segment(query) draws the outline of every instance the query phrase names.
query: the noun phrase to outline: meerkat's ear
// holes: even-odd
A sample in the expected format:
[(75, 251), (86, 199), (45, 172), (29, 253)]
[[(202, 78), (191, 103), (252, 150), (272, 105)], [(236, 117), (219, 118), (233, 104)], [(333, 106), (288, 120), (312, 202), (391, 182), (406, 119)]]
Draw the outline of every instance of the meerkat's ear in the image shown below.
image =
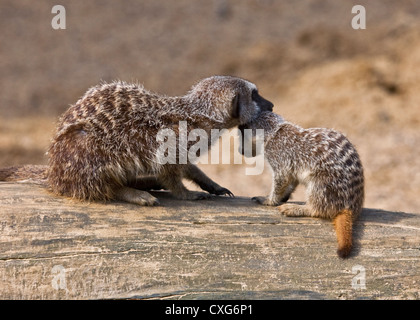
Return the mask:
[(235, 118), (239, 118), (240, 114), (240, 104), (239, 93), (233, 98), (232, 103), (232, 117)]

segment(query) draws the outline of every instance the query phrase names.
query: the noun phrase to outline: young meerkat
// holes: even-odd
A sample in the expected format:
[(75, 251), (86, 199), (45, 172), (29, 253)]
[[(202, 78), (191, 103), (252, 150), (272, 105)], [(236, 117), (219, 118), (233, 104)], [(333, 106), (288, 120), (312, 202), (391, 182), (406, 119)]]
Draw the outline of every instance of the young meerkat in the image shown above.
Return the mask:
[[(245, 134), (245, 129), (264, 129), (264, 155), (273, 172), (273, 183), (270, 195), (266, 197), (253, 197), (259, 204), (276, 206), (283, 215), (291, 217), (299, 217), (303, 216), (323, 218), (332, 220), (336, 231), (338, 243), (338, 255), (343, 258), (348, 256), (352, 247), (352, 228), (353, 222), (361, 212), (364, 199), (364, 181), (363, 168), (358, 154), (355, 148), (342, 133), (329, 129), (319, 128), (304, 129), (294, 124), (284, 121), (282, 117), (271, 112), (263, 112), (255, 121), (239, 126), (242, 136), (240, 148), (240, 152), (246, 156), (255, 156), (256, 152), (261, 152), (256, 147), (256, 134), (254, 130), (251, 134)], [(306, 186), (307, 202), (303, 205), (285, 203), (300, 182)], [(252, 154), (246, 154), (247, 145), (252, 147)]]
[[(255, 84), (240, 78), (225, 76), (214, 76), (199, 81), (185, 96), (169, 97), (148, 91), (141, 85), (118, 82), (100, 84), (92, 88), (63, 114), (59, 120), (56, 132), (48, 151), (48, 165), (42, 169), (31, 170), (29, 165), (23, 168), (15, 167), (0, 170), (0, 179), (12, 181), (33, 177), (38, 178), (46, 176), (49, 188), (56, 194), (84, 200), (119, 200), (144, 205), (158, 205), (158, 200), (146, 191), (150, 186), (169, 189), (177, 199), (192, 200), (207, 198), (209, 193), (188, 191), (182, 182), (183, 178), (190, 179), (204, 190), (217, 195), (233, 195), (230, 191), (218, 185), (209, 178), (197, 167), (191, 163), (181, 164), (159, 164), (157, 153), (159, 143), (156, 138), (159, 131), (166, 128), (174, 131), (179, 140), (179, 121), (186, 121), (190, 130), (198, 128), (205, 130), (210, 135), (211, 129), (226, 129), (254, 120), (263, 110), (272, 110), (273, 104), (259, 95)], [(144, 179), (138, 179), (139, 176), (149, 176)]]

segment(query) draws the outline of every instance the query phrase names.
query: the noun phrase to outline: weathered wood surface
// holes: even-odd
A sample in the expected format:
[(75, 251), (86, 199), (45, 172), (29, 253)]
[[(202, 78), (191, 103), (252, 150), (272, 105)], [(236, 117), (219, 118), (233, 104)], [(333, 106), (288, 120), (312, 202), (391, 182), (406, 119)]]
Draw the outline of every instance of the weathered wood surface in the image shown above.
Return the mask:
[[(420, 214), (416, 214), (365, 209), (355, 227), (355, 251), (352, 257), (341, 261), (336, 255), (336, 239), (330, 221), (306, 218), (287, 218), (278, 214), (276, 209), (256, 205), (248, 198), (215, 198), (195, 202), (174, 200), (167, 192), (154, 193), (161, 199), (162, 207), (142, 207), (118, 202), (88, 204), (52, 196), (44, 189), (33, 184), (0, 183), (0, 299), (93, 299), (124, 298), (171, 298), (197, 299), (208, 298), (259, 299), (344, 299), (367, 298), (371, 299), (420, 298)], [(360, 280), (365, 269), (365, 289)]]

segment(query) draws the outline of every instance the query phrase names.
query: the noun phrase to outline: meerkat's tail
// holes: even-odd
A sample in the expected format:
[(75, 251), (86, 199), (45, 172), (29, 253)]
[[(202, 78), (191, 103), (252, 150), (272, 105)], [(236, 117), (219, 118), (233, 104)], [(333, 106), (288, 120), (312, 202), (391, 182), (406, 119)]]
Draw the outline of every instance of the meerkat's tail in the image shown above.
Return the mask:
[(336, 217), (333, 220), (334, 227), (337, 235), (338, 244), (338, 248), (337, 253), (341, 258), (347, 258), (350, 253), (352, 246), (352, 239), (353, 213), (350, 209), (345, 209), (340, 211)]
[(0, 181), (26, 181), (26, 180), (34, 182), (43, 183), (47, 181), (47, 176), (48, 166), (44, 165), (25, 165), (23, 166), (16, 166), (4, 168), (0, 168)]
[(9, 167), (5, 168), (0, 168), (0, 181), (13, 181), (13, 178), (12, 178), (17, 170), (17, 167)]

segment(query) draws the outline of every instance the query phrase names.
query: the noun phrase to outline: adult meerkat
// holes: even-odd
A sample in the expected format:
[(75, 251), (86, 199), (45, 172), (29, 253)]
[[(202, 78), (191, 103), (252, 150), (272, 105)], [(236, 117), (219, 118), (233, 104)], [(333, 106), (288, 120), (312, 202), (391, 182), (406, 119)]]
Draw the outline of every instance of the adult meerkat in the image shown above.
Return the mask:
[[(345, 136), (339, 132), (330, 129), (318, 128), (305, 129), (283, 120), (282, 116), (269, 112), (263, 112), (256, 120), (238, 127), (242, 134), (240, 152), (246, 156), (246, 145), (252, 145), (252, 153), (247, 156), (253, 156), (260, 151), (256, 147), (256, 135), (254, 131), (250, 135), (245, 134), (245, 129), (264, 129), (264, 155), (273, 172), (273, 185), (270, 195), (266, 197), (256, 197), (252, 198), (260, 204), (278, 206), (280, 212), (286, 216), (293, 217), (305, 216), (332, 219), (336, 231), (338, 243), (338, 255), (343, 258), (349, 255), (352, 245), (352, 228), (353, 222), (362, 210), (364, 198), (364, 181), (363, 168), (358, 154), (355, 148)], [(306, 186), (307, 201), (305, 205), (285, 203), (300, 182)]]
[[(159, 145), (156, 138), (158, 131), (167, 128), (173, 130), (179, 139), (179, 121), (187, 121), (189, 129), (202, 128), (210, 135), (211, 129), (226, 129), (254, 120), (262, 110), (272, 110), (273, 104), (259, 95), (255, 84), (240, 78), (225, 76), (213, 76), (200, 81), (184, 96), (170, 97), (150, 92), (140, 85), (121, 82), (105, 83), (92, 88), (63, 114), (59, 120), (56, 132), (48, 151), (48, 166), (44, 168), (50, 189), (57, 194), (85, 200), (119, 200), (144, 205), (155, 205), (159, 201), (146, 191), (138, 189), (148, 189), (147, 184), (151, 181), (137, 180), (138, 176), (146, 175), (151, 176), (152, 185), (158, 185), (170, 190), (178, 199), (193, 200), (206, 198), (208, 193), (188, 191), (182, 183), (182, 178), (190, 179), (210, 193), (218, 195), (232, 195), (230, 191), (215, 183), (193, 164), (159, 164), (157, 153)], [(33, 176), (29, 167), (25, 167), (16, 178), (16, 168), (3, 169), (0, 173), (0, 180), (16, 180)], [(38, 168), (34, 177), (38, 178), (42, 176)]]

